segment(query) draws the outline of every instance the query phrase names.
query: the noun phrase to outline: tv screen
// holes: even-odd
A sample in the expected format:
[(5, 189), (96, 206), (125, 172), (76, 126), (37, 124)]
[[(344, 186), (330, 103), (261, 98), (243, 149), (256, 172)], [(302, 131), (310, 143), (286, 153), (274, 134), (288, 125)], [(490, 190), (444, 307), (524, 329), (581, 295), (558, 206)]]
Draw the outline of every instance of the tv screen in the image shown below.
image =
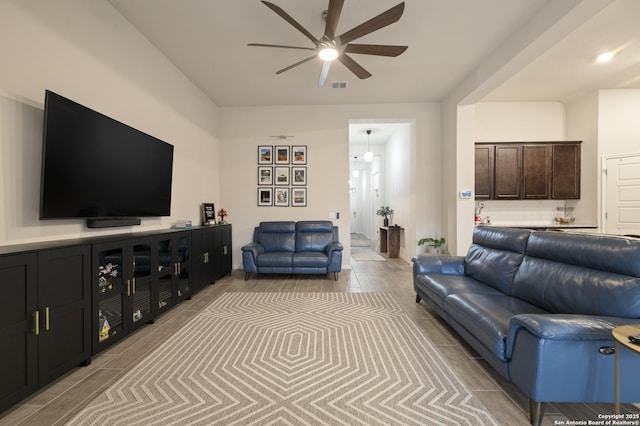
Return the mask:
[(43, 150), (40, 219), (81, 218), (120, 218), (166, 216), (170, 215), (173, 154), (173, 145), (169, 144), (48, 90), (45, 95)]

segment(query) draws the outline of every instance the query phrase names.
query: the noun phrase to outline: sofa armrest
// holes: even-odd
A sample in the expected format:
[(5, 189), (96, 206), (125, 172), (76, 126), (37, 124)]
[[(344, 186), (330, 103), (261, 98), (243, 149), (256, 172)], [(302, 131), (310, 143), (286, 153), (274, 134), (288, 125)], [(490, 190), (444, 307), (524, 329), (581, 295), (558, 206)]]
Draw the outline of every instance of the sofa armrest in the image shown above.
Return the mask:
[(507, 358), (511, 357), (518, 331), (524, 329), (540, 339), (549, 340), (578, 341), (590, 341), (599, 340), (614, 341), (611, 332), (616, 326), (631, 324), (640, 324), (640, 319), (636, 319), (617, 317), (596, 316), (576, 314), (518, 314), (511, 317), (509, 331), (507, 337)]
[(253, 242), (242, 247), (243, 268), (246, 273), (257, 272), (257, 256), (265, 251), (264, 247), (258, 243)]
[(334, 251), (342, 251), (344, 247), (343, 247), (342, 243), (335, 241), (330, 243), (329, 243), (326, 248), (326, 254), (330, 257)]
[(343, 246), (340, 242), (334, 241), (327, 245), (326, 249), (326, 253), (328, 257), (327, 273), (336, 272), (341, 272)]
[(413, 270), (414, 276), (420, 274), (434, 273), (450, 275), (464, 275), (464, 256), (448, 256), (450, 255), (437, 256), (422, 254), (412, 257), (413, 265)]
[(243, 252), (250, 252), (254, 258), (259, 254), (261, 254), (265, 251), (263, 246), (258, 243), (253, 242), (243, 246), (242, 249)]

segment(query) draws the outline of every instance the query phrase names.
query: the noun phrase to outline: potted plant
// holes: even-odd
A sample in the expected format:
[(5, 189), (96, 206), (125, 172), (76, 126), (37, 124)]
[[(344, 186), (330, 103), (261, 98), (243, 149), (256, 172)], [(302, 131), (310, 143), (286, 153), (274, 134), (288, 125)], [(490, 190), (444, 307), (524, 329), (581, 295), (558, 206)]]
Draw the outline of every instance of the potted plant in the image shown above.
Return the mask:
[(394, 212), (394, 210), (388, 206), (382, 206), (377, 210), (376, 215), (381, 216), (384, 218), (384, 225), (385, 227), (389, 226), (389, 216), (391, 216)]
[(217, 214), (219, 218), (218, 224), (226, 224), (226, 222), (225, 218), (228, 214), (226, 210), (224, 209), (219, 209), (217, 213)]
[(427, 238), (423, 238), (418, 241), (418, 246), (422, 246), (422, 245), (426, 244), (431, 247), (433, 247), (435, 252), (438, 253), (440, 252), (440, 248), (444, 246), (445, 242), (446, 241), (444, 237), (437, 238), (433, 238), (429, 237)]

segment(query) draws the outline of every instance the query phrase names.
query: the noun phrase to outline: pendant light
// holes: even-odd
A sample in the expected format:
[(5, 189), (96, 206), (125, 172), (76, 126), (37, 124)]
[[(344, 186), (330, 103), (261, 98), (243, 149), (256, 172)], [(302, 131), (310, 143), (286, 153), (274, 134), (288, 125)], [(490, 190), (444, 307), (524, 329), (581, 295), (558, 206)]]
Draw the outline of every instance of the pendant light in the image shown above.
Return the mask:
[(368, 136), (367, 148), (367, 152), (365, 152), (364, 157), (365, 162), (372, 162), (373, 160), (373, 152), (370, 151), (370, 137), (371, 131), (369, 128), (366, 132)]
[(358, 158), (356, 155), (354, 158), (354, 167), (352, 172), (352, 176), (355, 178), (359, 177), (359, 173), (360, 173), (358, 168), (358, 164), (357, 160)]

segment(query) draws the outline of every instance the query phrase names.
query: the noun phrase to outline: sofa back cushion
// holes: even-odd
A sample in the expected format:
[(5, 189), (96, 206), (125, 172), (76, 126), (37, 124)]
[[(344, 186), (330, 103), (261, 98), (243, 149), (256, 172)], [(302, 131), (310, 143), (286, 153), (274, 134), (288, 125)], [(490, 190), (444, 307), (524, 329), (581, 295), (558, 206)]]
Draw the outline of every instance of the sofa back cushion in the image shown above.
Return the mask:
[[(297, 252), (325, 252), (327, 245), (334, 241), (334, 227), (332, 221), (298, 221), (295, 226), (296, 234), (296, 241), (295, 243)], [(336, 235), (335, 240), (336, 242), (338, 240)], [(335, 232), (337, 232), (337, 227), (335, 227)]]
[(254, 241), (258, 243), (264, 247), (265, 252), (295, 252), (295, 222), (291, 221), (274, 221), (272, 222), (261, 222), (259, 226), (255, 229)]
[(520, 229), (478, 226), (474, 230), (472, 243), (465, 258), (465, 274), (473, 278), (497, 289), (509, 296), (514, 277), (523, 259), (530, 231)]
[(573, 234), (562, 232), (535, 232), (530, 236), (525, 257), (514, 281), (512, 295), (554, 313), (563, 313), (640, 318), (640, 241), (619, 237), (603, 235)]

